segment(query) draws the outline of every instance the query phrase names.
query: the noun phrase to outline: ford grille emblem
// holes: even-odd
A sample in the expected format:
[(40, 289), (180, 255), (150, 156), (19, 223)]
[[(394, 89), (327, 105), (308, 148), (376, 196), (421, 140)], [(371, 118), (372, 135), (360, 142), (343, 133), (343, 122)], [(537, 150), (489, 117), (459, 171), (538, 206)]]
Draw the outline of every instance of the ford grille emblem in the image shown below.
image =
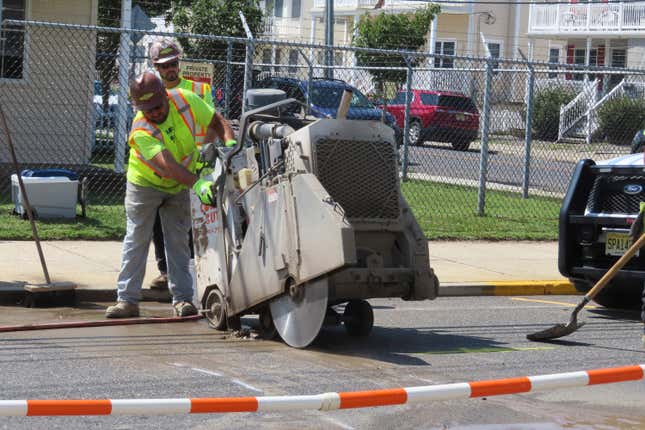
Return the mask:
[(640, 185), (633, 184), (629, 184), (624, 187), (624, 191), (626, 194), (633, 195), (641, 193), (643, 191), (643, 187)]

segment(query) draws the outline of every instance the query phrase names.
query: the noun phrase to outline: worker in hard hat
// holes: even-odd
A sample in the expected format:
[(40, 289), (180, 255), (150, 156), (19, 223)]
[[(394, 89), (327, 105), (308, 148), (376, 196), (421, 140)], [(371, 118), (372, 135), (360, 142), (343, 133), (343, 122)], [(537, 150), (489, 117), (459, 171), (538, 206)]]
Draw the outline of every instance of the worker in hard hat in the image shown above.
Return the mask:
[[(149, 54), (154, 67), (161, 78), (166, 89), (180, 88), (195, 93), (210, 106), (214, 108), (211, 87), (208, 83), (198, 82), (182, 78), (179, 72), (179, 63), (181, 55), (181, 50), (178, 43), (169, 38), (164, 38), (154, 42), (150, 47)], [(152, 239), (158, 268), (160, 274), (151, 281), (150, 288), (161, 290), (167, 289), (168, 281), (163, 232), (161, 225), (160, 217), (157, 215), (154, 226)], [(198, 126), (195, 140), (199, 147), (203, 144), (206, 128)], [(192, 258), (193, 253), (192, 244), (192, 235), (189, 234), (189, 246)]]
[(191, 221), (188, 188), (192, 188), (204, 205), (215, 205), (215, 199), (212, 181), (200, 178), (195, 174), (198, 151), (195, 139), (197, 125), (206, 127), (205, 142), (214, 142), (217, 137), (224, 142), (233, 140), (233, 133), (226, 120), (192, 92), (176, 89), (166, 91), (160, 78), (153, 71), (147, 71), (130, 82), (130, 96), (138, 112), (134, 119), (128, 141), (130, 149), (125, 201), (127, 223), (124, 241), (121, 268), (117, 283), (117, 303), (106, 310), (106, 317), (111, 318), (135, 317), (139, 315), (139, 303), (147, 256), (155, 217), (159, 210), (164, 235), (164, 240), (168, 261), (168, 282), (176, 316), (188, 316), (197, 314), (197, 310), (192, 301), (193, 296), (192, 279), (189, 269), (190, 254), (188, 244), (188, 233)]

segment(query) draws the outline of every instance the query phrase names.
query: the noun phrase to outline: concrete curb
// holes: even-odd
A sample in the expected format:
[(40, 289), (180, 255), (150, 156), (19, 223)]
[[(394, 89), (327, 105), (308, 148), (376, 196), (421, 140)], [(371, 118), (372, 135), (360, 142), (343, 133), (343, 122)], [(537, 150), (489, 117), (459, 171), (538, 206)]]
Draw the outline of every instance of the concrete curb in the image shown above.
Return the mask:
[[(581, 295), (568, 280), (544, 280), (542, 281), (497, 281), (462, 283), (446, 283), (441, 285), (439, 289), (439, 297), (495, 296), (563, 295)], [(116, 289), (101, 288), (97, 289), (79, 287), (74, 290), (76, 301), (81, 302), (110, 302), (116, 300)], [(16, 303), (24, 300), (26, 293), (23, 285), (17, 284), (10, 286), (3, 286), (0, 290), (0, 303)], [(170, 293), (143, 288), (142, 293), (142, 301), (171, 302)]]
[(572, 283), (566, 280), (546, 280), (544, 281), (497, 281), (470, 283), (450, 283), (442, 284), (439, 289), (439, 297), (472, 296), (507, 296), (511, 295), (515, 296), (538, 295), (580, 295), (581, 293), (576, 290)]

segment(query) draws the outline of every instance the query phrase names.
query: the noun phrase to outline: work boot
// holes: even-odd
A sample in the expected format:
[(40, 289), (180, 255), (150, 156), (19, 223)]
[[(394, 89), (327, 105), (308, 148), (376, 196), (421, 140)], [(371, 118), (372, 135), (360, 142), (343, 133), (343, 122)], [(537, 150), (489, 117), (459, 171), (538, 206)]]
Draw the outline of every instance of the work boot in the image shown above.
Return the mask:
[(139, 305), (135, 303), (131, 303), (123, 301), (118, 301), (115, 305), (111, 306), (106, 309), (106, 318), (122, 318), (139, 317)]
[(168, 290), (168, 278), (167, 274), (163, 273), (160, 274), (160, 275), (153, 279), (151, 283), (150, 284), (150, 289), (158, 290), (162, 291), (164, 290)]
[(178, 302), (172, 305), (175, 311), (175, 316), (182, 317), (197, 315), (198, 312), (195, 306), (190, 302), (185, 301), (181, 302)]

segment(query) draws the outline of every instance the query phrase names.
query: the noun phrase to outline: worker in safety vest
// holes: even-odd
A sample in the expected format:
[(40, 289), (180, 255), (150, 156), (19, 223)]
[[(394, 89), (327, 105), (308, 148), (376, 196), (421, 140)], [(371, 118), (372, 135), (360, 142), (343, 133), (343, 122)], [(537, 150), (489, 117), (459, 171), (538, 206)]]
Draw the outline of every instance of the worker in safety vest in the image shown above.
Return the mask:
[(106, 310), (106, 318), (138, 317), (141, 288), (145, 272), (145, 265), (155, 217), (159, 211), (164, 232), (168, 263), (169, 288), (173, 298), (173, 307), (177, 316), (195, 315), (197, 310), (192, 302), (193, 295), (192, 280), (189, 268), (188, 232), (190, 228), (190, 211), (188, 187), (191, 187), (204, 205), (214, 205), (213, 182), (198, 177), (195, 173), (198, 151), (195, 141), (196, 129), (198, 125), (206, 127), (205, 142), (214, 142), (217, 137), (224, 142), (233, 140), (233, 133), (227, 122), (201, 99), (192, 92), (176, 89), (166, 91), (160, 78), (150, 70), (130, 82), (130, 95), (135, 106), (139, 111), (134, 118), (128, 142), (130, 149), (125, 201), (127, 224), (123, 248), (121, 268), (117, 283), (117, 303)]
[[(156, 71), (157, 71), (167, 89), (179, 88), (190, 91), (196, 94), (210, 106), (214, 108), (211, 87), (208, 83), (198, 82), (186, 79), (180, 76), (179, 69), (179, 64), (181, 53), (179, 46), (175, 41), (169, 38), (163, 38), (153, 43), (150, 48), (149, 55)], [(163, 232), (159, 215), (155, 221), (153, 232), (153, 241), (158, 270), (160, 274), (151, 281), (150, 288), (160, 290), (166, 290), (168, 285), (167, 268)], [(204, 127), (198, 126), (195, 140), (198, 146), (202, 146), (206, 131)], [(193, 257), (192, 234), (189, 234), (189, 246), (192, 258)]]

